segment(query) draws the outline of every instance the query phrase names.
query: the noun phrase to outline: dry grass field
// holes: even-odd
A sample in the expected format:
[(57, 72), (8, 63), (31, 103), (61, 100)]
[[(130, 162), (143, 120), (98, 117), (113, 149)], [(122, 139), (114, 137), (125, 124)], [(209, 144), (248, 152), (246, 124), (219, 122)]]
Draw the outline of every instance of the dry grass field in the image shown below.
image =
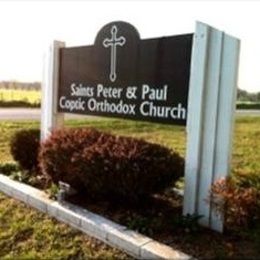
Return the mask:
[(41, 93), (40, 91), (32, 90), (12, 90), (0, 89), (0, 101), (6, 101), (4, 102), (13, 101), (24, 101), (30, 103), (39, 103), (40, 101), (41, 95), (40, 97)]

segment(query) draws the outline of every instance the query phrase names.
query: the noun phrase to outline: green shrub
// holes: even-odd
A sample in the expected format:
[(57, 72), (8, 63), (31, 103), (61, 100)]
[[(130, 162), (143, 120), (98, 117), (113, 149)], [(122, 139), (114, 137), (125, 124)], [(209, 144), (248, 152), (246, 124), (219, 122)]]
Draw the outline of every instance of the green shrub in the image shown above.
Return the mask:
[(154, 224), (151, 218), (138, 215), (134, 214), (127, 217), (125, 221), (126, 221), (126, 225), (128, 229), (134, 230), (143, 234), (151, 236), (153, 233), (153, 224)]
[(0, 100), (0, 107), (25, 107), (34, 108), (38, 108), (42, 105), (39, 102), (33, 103), (28, 102), (28, 101), (21, 100), (17, 101), (19, 100), (14, 100), (8, 101)]
[(22, 130), (15, 133), (11, 140), (11, 153), (15, 161), (17, 161), (20, 166), (23, 170), (30, 170), (28, 171), (36, 170), (38, 166), (38, 152), (40, 144), (40, 130), (38, 129), (29, 129), (27, 130)]
[(128, 137), (115, 136), (107, 133), (103, 133), (93, 129), (72, 129), (70, 130), (61, 130), (54, 132), (50, 138), (42, 144), (40, 155), (40, 164), (42, 171), (50, 175), (54, 182), (63, 181), (68, 183), (78, 190), (84, 188), (88, 195), (94, 198), (107, 198), (131, 201), (135, 202), (150, 195), (161, 191), (168, 187), (180, 177), (183, 176), (184, 159), (177, 154), (169, 149), (157, 144), (153, 144), (140, 140)]
[(240, 109), (251, 110), (249, 109), (255, 110), (259, 110), (260, 108), (260, 103), (255, 103), (251, 102), (253, 103), (237, 103), (236, 105), (236, 109)]
[(19, 167), (16, 163), (8, 162), (6, 163), (0, 164), (0, 174), (3, 174), (8, 176), (12, 175), (12, 174), (17, 172), (21, 170), (20, 169)]
[(186, 215), (176, 216), (176, 218), (173, 218), (172, 223), (173, 221), (173, 229), (175, 230), (179, 229), (183, 229), (184, 232), (189, 233), (195, 233), (199, 231), (200, 229), (199, 220), (203, 217), (202, 215), (194, 214), (188, 214)]

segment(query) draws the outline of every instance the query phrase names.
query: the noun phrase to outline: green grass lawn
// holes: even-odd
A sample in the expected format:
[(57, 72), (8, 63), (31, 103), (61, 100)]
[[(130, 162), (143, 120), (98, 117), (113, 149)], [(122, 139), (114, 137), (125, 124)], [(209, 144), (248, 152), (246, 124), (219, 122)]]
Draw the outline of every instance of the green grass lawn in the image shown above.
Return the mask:
[(260, 176), (260, 117), (243, 117), (239, 118), (238, 117), (235, 127), (234, 142), (232, 162), (232, 168), (233, 172), (237, 172), (242, 171), (246, 173), (258, 173)]
[(0, 193), (0, 259), (90, 259), (130, 259), (127, 255), (100, 242), (85, 235), (80, 232), (41, 213), (13, 199), (7, 197)]

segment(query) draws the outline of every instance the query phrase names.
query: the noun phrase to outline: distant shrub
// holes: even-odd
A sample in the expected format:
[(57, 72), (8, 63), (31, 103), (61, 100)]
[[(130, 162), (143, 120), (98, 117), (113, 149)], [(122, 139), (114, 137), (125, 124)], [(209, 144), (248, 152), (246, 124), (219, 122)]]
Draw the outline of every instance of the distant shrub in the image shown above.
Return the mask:
[(225, 222), (227, 227), (245, 227), (249, 226), (256, 221), (260, 219), (260, 191), (252, 187), (242, 187), (237, 184), (231, 177), (226, 179), (221, 179), (214, 184), (211, 189), (211, 195), (213, 199), (213, 206), (217, 213), (224, 214)]
[(21, 168), (25, 170), (36, 170), (38, 166), (38, 158), (37, 160), (40, 143), (40, 130), (38, 129), (30, 129), (26, 130), (22, 130), (15, 133), (11, 140), (11, 153), (15, 161), (17, 161)]
[(93, 129), (71, 129), (69, 130), (61, 130), (54, 132), (50, 138), (42, 144), (40, 155), (40, 165), (42, 170), (51, 176), (54, 182), (62, 181), (66, 182), (79, 189), (84, 188), (88, 195), (97, 198), (110, 198), (135, 202), (153, 193), (159, 192), (174, 182), (183, 175), (183, 167), (184, 163), (183, 158), (176, 153), (158, 144), (153, 144), (140, 140), (128, 137), (122, 137), (100, 132)]
[(249, 109), (254, 110), (260, 110), (260, 103), (256, 103), (252, 102), (253, 103), (237, 103), (236, 105), (236, 109), (240, 109), (251, 110)]
[(0, 100), (0, 107), (19, 107), (34, 108), (38, 108), (42, 105), (39, 102), (31, 103), (27, 101), (23, 100), (19, 100), (15, 101), (17, 100), (8, 101)]

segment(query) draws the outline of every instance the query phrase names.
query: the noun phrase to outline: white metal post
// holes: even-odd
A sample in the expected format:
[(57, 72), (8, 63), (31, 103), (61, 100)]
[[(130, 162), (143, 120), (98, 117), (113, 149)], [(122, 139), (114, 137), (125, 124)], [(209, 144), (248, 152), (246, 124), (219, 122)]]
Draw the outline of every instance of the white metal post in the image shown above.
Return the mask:
[(44, 58), (44, 66), (42, 88), (41, 115), (41, 140), (45, 140), (53, 129), (62, 127), (64, 123), (64, 114), (57, 112), (57, 95), (59, 80), (59, 49), (65, 47), (65, 43), (58, 41), (54, 41), (51, 45), (49, 49)]
[[(183, 214), (194, 214), (202, 215), (201, 224), (210, 227), (215, 230), (222, 231), (223, 227), (222, 218), (217, 217), (211, 206), (209, 195), (210, 188), (214, 181), (221, 177), (225, 177), (229, 174), (229, 170), (231, 154), (231, 146), (237, 84), (238, 59), (239, 53), (239, 40), (230, 36), (203, 23), (197, 23), (193, 43), (189, 98), (188, 105), (187, 138), (187, 146), (185, 172), (185, 182), (184, 205)], [(208, 198), (209, 203), (205, 202)]]

